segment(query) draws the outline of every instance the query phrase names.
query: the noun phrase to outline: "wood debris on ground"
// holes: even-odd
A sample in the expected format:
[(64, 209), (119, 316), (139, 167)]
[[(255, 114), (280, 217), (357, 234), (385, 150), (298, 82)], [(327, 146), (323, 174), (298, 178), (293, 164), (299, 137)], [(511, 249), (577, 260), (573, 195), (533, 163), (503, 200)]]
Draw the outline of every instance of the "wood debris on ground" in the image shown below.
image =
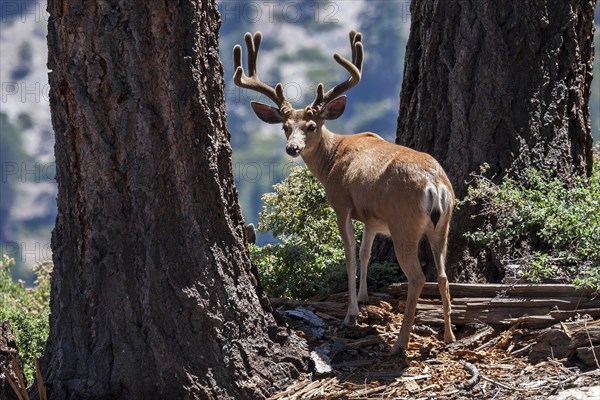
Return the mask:
[[(443, 344), (443, 324), (441, 303), (436, 296), (437, 286), (427, 285), (419, 302), (416, 322), (407, 351), (407, 359), (387, 355), (395, 341), (401, 324), (404, 294), (402, 285), (396, 285), (380, 293), (370, 293), (369, 304), (361, 304), (361, 317), (356, 328), (342, 328), (341, 323), (346, 313), (347, 295), (343, 293), (318, 297), (310, 301), (271, 299), (272, 303), (287, 319), (290, 327), (306, 338), (319, 367), (311, 373), (304, 375), (285, 390), (271, 396), (272, 400), (318, 399), (567, 399), (561, 393), (575, 389), (584, 394), (600, 392), (600, 298), (595, 298), (593, 292), (579, 291), (568, 285), (555, 285), (551, 288), (540, 285), (464, 285), (451, 285), (453, 300), (453, 322), (458, 341), (450, 345)], [(314, 335), (315, 315), (322, 320), (325, 329), (318, 335)], [(283, 313), (287, 310), (297, 310), (292, 313)], [(573, 398), (595, 398), (582, 396)]]

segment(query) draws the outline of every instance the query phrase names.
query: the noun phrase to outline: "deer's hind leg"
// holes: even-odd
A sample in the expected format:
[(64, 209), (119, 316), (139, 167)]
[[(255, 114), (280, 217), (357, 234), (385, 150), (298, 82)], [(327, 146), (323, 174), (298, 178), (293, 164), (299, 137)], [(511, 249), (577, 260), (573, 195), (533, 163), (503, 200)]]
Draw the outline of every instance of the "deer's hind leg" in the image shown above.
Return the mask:
[[(417, 302), (425, 282), (425, 276), (422, 270), (418, 257), (418, 246), (422, 231), (421, 229), (400, 229), (396, 228), (391, 230), (395, 253), (401, 268), (408, 280), (408, 291), (405, 306), (402, 325), (399, 334), (398, 339), (391, 351), (392, 354), (403, 353), (407, 346), (414, 321), (416, 312)], [(412, 226), (409, 223), (405, 226)]]
[(359, 311), (356, 288), (356, 242), (355, 235), (349, 211), (340, 212), (336, 210), (338, 228), (344, 245), (346, 270), (348, 278), (348, 289), (349, 299), (348, 310), (345, 318), (343, 324), (347, 326), (352, 326), (356, 325)]
[(450, 218), (446, 217), (441, 219), (435, 228), (432, 224), (428, 229), (426, 233), (433, 255), (438, 274), (438, 286), (443, 304), (444, 326), (444, 339), (445, 343), (451, 343), (457, 340), (452, 331), (450, 313), (451, 315), (451, 303), (448, 280), (445, 269), (445, 262)]

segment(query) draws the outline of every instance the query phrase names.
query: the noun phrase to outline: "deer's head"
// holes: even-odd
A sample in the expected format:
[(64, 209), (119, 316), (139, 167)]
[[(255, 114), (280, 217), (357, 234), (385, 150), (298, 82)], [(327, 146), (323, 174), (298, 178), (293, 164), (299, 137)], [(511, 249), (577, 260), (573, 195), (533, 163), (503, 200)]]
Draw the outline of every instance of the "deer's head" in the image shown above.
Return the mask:
[(248, 64), (249, 76), (245, 75), (242, 65), (242, 49), (240, 45), (234, 46), (234, 81), (236, 85), (259, 92), (273, 101), (276, 107), (257, 102), (251, 102), (252, 107), (257, 116), (264, 122), (272, 124), (281, 123), (287, 139), (286, 152), (291, 156), (295, 157), (317, 145), (321, 138), (322, 131), (325, 121), (338, 118), (345, 111), (346, 97), (341, 95), (360, 82), (363, 58), (362, 35), (352, 30), (349, 35), (352, 51), (352, 62), (335, 53), (333, 58), (350, 73), (350, 78), (324, 93), (324, 86), (321, 82), (317, 88), (316, 98), (311, 104), (303, 109), (294, 109), (283, 93), (283, 87), (280, 82), (273, 88), (259, 80), (257, 72), (257, 56), (262, 37), (259, 31), (253, 35), (246, 33), (245, 40), (248, 52)]

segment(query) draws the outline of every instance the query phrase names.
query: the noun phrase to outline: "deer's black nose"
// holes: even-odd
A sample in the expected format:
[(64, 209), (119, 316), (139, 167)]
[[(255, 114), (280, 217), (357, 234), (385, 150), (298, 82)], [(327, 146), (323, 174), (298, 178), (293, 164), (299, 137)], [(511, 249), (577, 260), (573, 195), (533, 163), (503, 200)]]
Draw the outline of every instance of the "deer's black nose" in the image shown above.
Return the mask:
[(296, 156), (300, 153), (300, 149), (298, 145), (293, 144), (291, 145), (286, 146), (286, 153), (291, 156), (295, 157)]

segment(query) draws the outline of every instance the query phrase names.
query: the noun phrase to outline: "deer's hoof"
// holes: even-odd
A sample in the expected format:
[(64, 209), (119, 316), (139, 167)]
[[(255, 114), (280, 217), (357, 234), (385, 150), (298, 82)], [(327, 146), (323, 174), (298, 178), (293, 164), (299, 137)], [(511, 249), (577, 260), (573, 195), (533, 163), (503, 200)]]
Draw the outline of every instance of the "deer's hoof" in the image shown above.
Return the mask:
[(450, 330), (449, 334), (447, 331), (444, 335), (444, 340), (445, 344), (447, 344), (454, 343), (456, 340), (455, 336)]
[(358, 317), (354, 315), (351, 315), (347, 314), (343, 322), (342, 327), (353, 327), (357, 326), (357, 321)]
[(407, 358), (407, 355), (404, 346), (401, 346), (397, 344), (395, 345), (394, 345), (388, 354), (389, 356), (398, 357), (405, 359)]

